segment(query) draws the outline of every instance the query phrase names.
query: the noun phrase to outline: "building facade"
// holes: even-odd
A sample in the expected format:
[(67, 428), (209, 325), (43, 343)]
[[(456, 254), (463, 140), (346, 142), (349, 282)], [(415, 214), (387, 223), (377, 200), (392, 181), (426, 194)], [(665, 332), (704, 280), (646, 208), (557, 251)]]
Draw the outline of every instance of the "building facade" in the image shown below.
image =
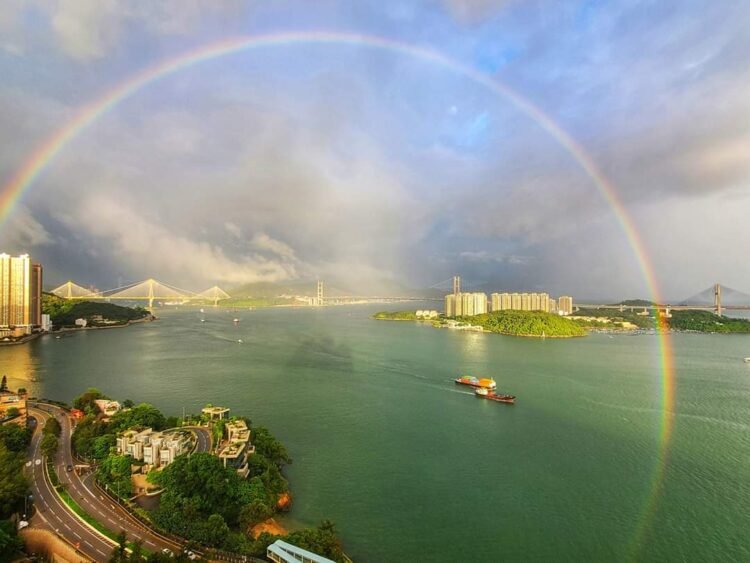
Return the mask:
[(28, 254), (13, 257), (7, 254), (0, 254), (0, 328), (13, 331), (12, 336), (20, 336), (31, 333), (36, 328), (41, 327), (42, 291), (42, 266), (38, 264), (33, 264)]
[(568, 315), (572, 314), (573, 310), (573, 298), (570, 296), (560, 296), (558, 299), (557, 306), (559, 314)]

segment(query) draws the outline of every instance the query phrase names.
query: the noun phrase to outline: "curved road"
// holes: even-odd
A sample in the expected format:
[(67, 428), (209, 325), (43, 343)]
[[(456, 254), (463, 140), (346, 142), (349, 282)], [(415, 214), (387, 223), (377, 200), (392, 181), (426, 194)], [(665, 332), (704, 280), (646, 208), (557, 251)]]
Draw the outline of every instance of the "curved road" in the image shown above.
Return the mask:
[(45, 464), (40, 449), (42, 429), (46, 420), (52, 416), (49, 412), (29, 407), (29, 414), (37, 420), (37, 428), (32, 438), (29, 454), (31, 464), (28, 470), (35, 505), (37, 510), (31, 521), (34, 527), (48, 530), (63, 536), (78, 549), (81, 553), (95, 561), (107, 560), (112, 552), (115, 543), (107, 540), (80, 521), (60, 499), (52, 488), (45, 476)]
[[(67, 472), (67, 466), (76, 465), (72, 455), (71, 444), (72, 427), (66, 411), (58, 407), (48, 404), (29, 406), (29, 413), (37, 419), (38, 425), (31, 446), (34, 460), (42, 458), (39, 448), (42, 429), (47, 418), (56, 416), (62, 428), (55, 464), (58, 477), (72, 497), (87, 513), (112, 532), (125, 531), (131, 540), (142, 539), (145, 550), (159, 551), (166, 548), (178, 553), (184, 546), (156, 534), (132, 516), (124, 509), (99, 492), (93, 483), (94, 475), (92, 471), (87, 471), (81, 476), (76, 471)], [(97, 560), (110, 555), (115, 543), (103, 537), (81, 522), (57, 496), (46, 481), (43, 472), (44, 464), (37, 465), (33, 460), (32, 467), (35, 500), (44, 502), (41, 517), (47, 516), (57, 523), (51, 528), (63, 535), (83, 552)], [(196, 452), (210, 451), (211, 443), (211, 433), (203, 427), (189, 427), (197, 434)], [(76, 523), (75, 531), (71, 521)]]

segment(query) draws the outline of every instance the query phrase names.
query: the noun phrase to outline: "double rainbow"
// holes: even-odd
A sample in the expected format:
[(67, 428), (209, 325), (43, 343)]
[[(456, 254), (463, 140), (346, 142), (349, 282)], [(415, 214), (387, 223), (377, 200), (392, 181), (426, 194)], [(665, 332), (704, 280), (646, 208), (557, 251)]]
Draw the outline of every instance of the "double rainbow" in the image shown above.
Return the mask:
[[(613, 186), (582, 147), (538, 107), (515, 91), (485, 74), (435, 51), (396, 40), (361, 34), (317, 31), (281, 33), (232, 38), (211, 44), (156, 64), (129, 78), (81, 109), (73, 119), (42, 143), (4, 186), (0, 194), (0, 225), (6, 219), (22, 196), (69, 142), (113, 108), (151, 83), (203, 62), (239, 52), (281, 46), (309, 44), (360, 46), (404, 55), (437, 65), (469, 79), (497, 95), (509, 100), (563, 146), (586, 173), (614, 213), (628, 240), (654, 300), (661, 303), (659, 289), (643, 243), (633, 222)], [(672, 428), (672, 414), (675, 390), (675, 380), (669, 336), (665, 330), (660, 330), (659, 341), (660, 350), (661, 410), (659, 453), (651, 485), (651, 490), (635, 535), (634, 550), (638, 551), (653, 515), (663, 480)]]

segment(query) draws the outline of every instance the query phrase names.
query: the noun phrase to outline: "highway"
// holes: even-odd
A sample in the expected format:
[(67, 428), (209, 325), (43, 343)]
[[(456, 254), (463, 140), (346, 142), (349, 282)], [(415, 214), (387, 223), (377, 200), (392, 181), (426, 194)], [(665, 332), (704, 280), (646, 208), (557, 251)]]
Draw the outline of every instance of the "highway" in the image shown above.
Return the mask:
[[(181, 551), (183, 546), (153, 532), (123, 508), (106, 497), (95, 487), (93, 471), (83, 469), (81, 476), (77, 471), (66, 471), (67, 467), (76, 465), (72, 455), (71, 444), (72, 425), (66, 411), (58, 407), (46, 404), (29, 407), (29, 413), (38, 420), (38, 427), (31, 446), (34, 460), (42, 458), (39, 449), (41, 431), (45, 420), (52, 415), (57, 416), (62, 428), (55, 464), (58, 477), (72, 497), (87, 513), (112, 532), (118, 533), (123, 529), (131, 540), (142, 540), (144, 548), (150, 551), (160, 551), (166, 547), (175, 552)], [(54, 513), (54, 518), (60, 521), (60, 525), (55, 525), (54, 529), (63, 535), (74, 544), (79, 543), (81, 551), (97, 560), (110, 555), (115, 543), (104, 538), (84, 524), (61, 502), (44, 478), (42, 471), (44, 464), (38, 465), (33, 461), (35, 498), (41, 498), (45, 508), (50, 508), (42, 516)], [(211, 435), (207, 429), (198, 427), (190, 427), (197, 434), (196, 452), (208, 451), (211, 446)], [(77, 530), (73, 529), (71, 520), (77, 524)]]
[(34, 527), (49, 530), (57, 533), (65, 538), (86, 556), (95, 561), (107, 560), (111, 554), (115, 543), (107, 540), (80, 521), (60, 499), (52, 488), (45, 476), (45, 465), (40, 451), (41, 431), (46, 420), (51, 416), (48, 412), (33, 408), (29, 408), (29, 414), (37, 420), (37, 427), (31, 442), (29, 453), (30, 464), (27, 468), (35, 505), (37, 510), (30, 522)]

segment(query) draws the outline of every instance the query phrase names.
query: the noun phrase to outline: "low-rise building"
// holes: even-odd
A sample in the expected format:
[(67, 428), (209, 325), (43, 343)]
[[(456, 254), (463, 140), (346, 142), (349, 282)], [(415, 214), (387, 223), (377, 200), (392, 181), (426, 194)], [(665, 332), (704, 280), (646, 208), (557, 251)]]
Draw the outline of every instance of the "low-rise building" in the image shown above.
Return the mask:
[(267, 548), (267, 559), (275, 563), (334, 563), (329, 559), (281, 540), (277, 540)]
[(18, 393), (5, 390), (0, 392), (0, 419), (4, 422), (1, 424), (16, 424), (25, 427), (27, 423), (27, 397), (26, 393)]
[(235, 420), (226, 423), (224, 428), (227, 434), (227, 438), (218, 455), (225, 467), (234, 468), (241, 477), (246, 478), (249, 473), (248, 457), (255, 453), (255, 446), (250, 443), (250, 430), (244, 420)]
[(150, 427), (141, 431), (129, 430), (118, 436), (116, 443), (118, 455), (129, 455), (135, 460), (142, 461), (147, 465), (154, 467), (163, 467), (173, 463), (177, 456), (186, 453), (190, 450), (191, 442), (184, 432), (154, 432)]
[(94, 401), (97, 407), (104, 415), (108, 417), (112, 416), (121, 410), (121, 406), (119, 402), (110, 400), (103, 399), (99, 399)]
[(438, 311), (434, 310), (417, 310), (416, 313), (416, 317), (418, 318), (429, 319), (433, 319), (438, 318), (439, 314)]
[(209, 405), (205, 406), (201, 412), (209, 418), (209, 420), (221, 420), (225, 418), (225, 416), (230, 410), (229, 408)]

